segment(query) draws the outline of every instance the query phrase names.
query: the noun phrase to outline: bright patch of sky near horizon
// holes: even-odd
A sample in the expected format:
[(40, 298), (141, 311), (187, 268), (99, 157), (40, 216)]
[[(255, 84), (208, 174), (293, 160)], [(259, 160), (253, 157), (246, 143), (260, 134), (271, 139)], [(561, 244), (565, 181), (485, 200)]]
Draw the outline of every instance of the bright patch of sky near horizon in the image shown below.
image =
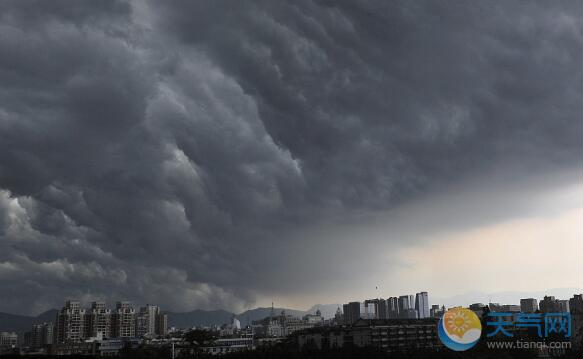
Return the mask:
[[(352, 278), (342, 278), (332, 287), (323, 286), (322, 291), (330, 294), (283, 299), (281, 305), (305, 309), (315, 303), (337, 303), (339, 298), (361, 301), (368, 298), (396, 296), (428, 290), (431, 304), (467, 305), (487, 299), (497, 302), (496, 293), (510, 292), (499, 297), (517, 304), (520, 297), (535, 295), (559, 293), (570, 296), (568, 288), (583, 288), (581, 277), (583, 266), (580, 256), (583, 251), (583, 182), (575, 182), (582, 174), (576, 170), (560, 173), (539, 175), (525, 182), (515, 181), (505, 190), (489, 188), (484, 178), (458, 192), (454, 185), (451, 192), (423, 199), (399, 208), (387, 215), (387, 223), (374, 229), (362, 227), (349, 237), (357, 236), (385, 237), (374, 242), (377, 250), (368, 252), (374, 260), (359, 263), (363, 275)], [(407, 237), (403, 242), (415, 244), (402, 246), (395, 250), (395, 243), (387, 239), (395, 231)], [(466, 226), (467, 218), (477, 214), (483, 217), (474, 225)], [(407, 221), (407, 218), (415, 218), (414, 222)], [(463, 187), (468, 183), (457, 183)], [(269, 305), (266, 299), (262, 304)], [(345, 287), (339, 286), (344, 281)]]

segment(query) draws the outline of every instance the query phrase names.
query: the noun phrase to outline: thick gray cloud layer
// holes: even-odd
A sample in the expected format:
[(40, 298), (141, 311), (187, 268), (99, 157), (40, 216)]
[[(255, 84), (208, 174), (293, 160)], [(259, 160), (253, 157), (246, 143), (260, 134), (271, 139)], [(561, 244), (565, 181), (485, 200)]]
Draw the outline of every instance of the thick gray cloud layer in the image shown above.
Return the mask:
[(143, 2), (105, 1), (3, 1), (0, 8), (0, 311), (33, 312), (58, 305), (65, 298), (126, 298), (141, 302), (156, 302), (172, 310), (221, 307), (235, 310), (252, 304), (261, 294), (299, 292), (334, 275), (335, 257), (331, 263), (302, 262), (303, 273), (315, 268), (310, 286), (302, 287), (302, 278), (291, 279), (303, 252), (322, 247), (299, 236), (302, 229), (321, 222), (351, 220), (356, 216), (386, 210), (464, 176), (503, 164), (523, 172), (579, 166), (583, 147), (582, 95), (583, 11), (575, 2), (499, 3), (350, 1), (242, 2), (205, 1)]

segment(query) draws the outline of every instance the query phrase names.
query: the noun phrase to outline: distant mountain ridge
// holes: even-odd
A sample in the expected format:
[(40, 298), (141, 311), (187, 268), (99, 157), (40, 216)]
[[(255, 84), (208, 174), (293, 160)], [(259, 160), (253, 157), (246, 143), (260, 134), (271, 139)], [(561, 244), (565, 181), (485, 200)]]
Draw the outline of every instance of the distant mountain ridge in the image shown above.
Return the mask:
[(219, 325), (216, 323), (229, 323), (233, 315), (233, 313), (223, 310), (215, 310), (211, 311), (199, 310), (193, 310), (193, 311), (181, 313), (167, 312), (168, 318), (168, 327), (187, 328), (195, 326), (199, 327), (200, 326), (207, 327), (205, 326)]
[(52, 309), (35, 316), (29, 316), (17, 315), (6, 313), (0, 312), (0, 331), (8, 331), (13, 332), (22, 333), (31, 329), (32, 325), (45, 322), (55, 322), (58, 310)]
[[(251, 324), (252, 321), (259, 320), (268, 317), (271, 313), (271, 307), (260, 307), (245, 311), (239, 314), (222, 310), (207, 311), (203, 310), (195, 310), (190, 312), (180, 313), (168, 312), (168, 326), (171, 327), (183, 328), (218, 325), (229, 323), (234, 315), (240, 321), (243, 326)], [(288, 315), (300, 317), (310, 313), (314, 313), (318, 310), (320, 310), (324, 318), (332, 318), (340, 305), (336, 304), (328, 304), (324, 305), (318, 304), (305, 311), (286, 308), (274, 308), (273, 310), (275, 315), (280, 315), (283, 310)]]
[[(475, 291), (450, 297), (436, 297), (430, 296), (430, 303), (448, 306), (466, 306), (470, 304), (480, 302), (487, 303), (491, 301), (503, 304), (518, 304), (521, 298), (533, 298), (542, 299), (544, 295), (552, 295), (562, 299), (569, 299), (574, 294), (583, 293), (583, 288), (556, 288), (543, 291), (508, 291), (489, 293)], [(243, 326), (250, 324), (255, 320), (259, 320), (269, 316), (271, 312), (271, 307), (261, 307), (248, 310), (238, 314), (224, 310), (196, 310), (178, 313), (168, 311), (168, 326), (177, 328), (206, 327), (215, 325), (219, 326), (230, 322), (233, 315), (240, 321)], [(30, 330), (33, 324), (45, 322), (55, 322), (57, 310), (51, 309), (37, 316), (31, 316), (17, 315), (0, 312), (0, 331), (12, 331), (20, 333)], [(283, 309), (287, 314), (299, 317), (321, 310), (323, 318), (332, 318), (338, 308), (342, 309), (341, 304), (318, 304), (305, 311), (285, 308), (274, 308), (274, 314), (279, 316)]]

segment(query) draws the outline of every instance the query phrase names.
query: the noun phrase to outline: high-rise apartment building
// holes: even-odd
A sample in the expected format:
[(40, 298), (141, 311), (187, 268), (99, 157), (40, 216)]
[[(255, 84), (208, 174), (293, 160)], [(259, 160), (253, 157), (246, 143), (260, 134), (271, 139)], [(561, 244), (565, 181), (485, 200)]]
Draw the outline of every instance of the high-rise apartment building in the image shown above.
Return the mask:
[(556, 298), (553, 296), (544, 296), (543, 300), (540, 301), (540, 305), (539, 306), (541, 311), (546, 313), (551, 312), (558, 312), (558, 304)]
[(86, 331), (86, 325), (85, 321), (86, 317), (86, 310), (81, 308), (80, 302), (76, 301), (67, 301), (62, 309), (58, 312), (57, 316), (56, 331), (57, 343), (70, 343), (81, 342), (86, 336), (85, 329)]
[(387, 299), (387, 314), (389, 319), (394, 319), (399, 318), (399, 299), (396, 297), (391, 297)]
[(361, 317), (368, 319), (388, 319), (387, 306), (387, 301), (384, 299), (370, 299), (365, 301), (363, 306), (361, 308)]
[(421, 292), (416, 294), (415, 301), (415, 309), (417, 313), (417, 318), (421, 319), (424, 318), (429, 318), (430, 316), (428, 297), (428, 293), (426, 292)]
[[(153, 337), (158, 335), (163, 336), (167, 335), (167, 315), (162, 313), (159, 307), (154, 305), (145, 305), (137, 314), (131, 302), (117, 302), (114, 310), (109, 309), (104, 301), (92, 302), (89, 309), (83, 309), (78, 301), (67, 301), (65, 305), (59, 312), (57, 316), (57, 324), (54, 330), (55, 343), (78, 343), (90, 338), (133, 338), (139, 336), (148, 336)], [(33, 341), (32, 331), (30, 337), (29, 342)]]
[(570, 312), (569, 300), (558, 300), (558, 304), (559, 312)]
[(351, 302), (343, 305), (343, 309), (344, 323), (347, 324), (352, 324), (357, 321), (361, 317), (360, 306), (360, 302)]
[(379, 299), (378, 302), (378, 307), (377, 311), (378, 315), (378, 319), (388, 319), (388, 312), (387, 301), (384, 299)]
[(156, 326), (158, 317), (160, 314), (160, 308), (157, 306), (148, 304), (140, 309), (136, 317), (136, 333), (138, 337), (147, 336), (154, 336), (156, 333)]
[(579, 294), (580, 295), (574, 295), (569, 301), (569, 306), (570, 312), (575, 314), (579, 314), (583, 313), (583, 295)]
[(524, 313), (533, 313), (537, 311), (538, 309), (538, 303), (537, 299), (533, 298), (523, 298), (525, 299), (520, 299), (520, 311)]
[(411, 297), (413, 296), (407, 295), (403, 295), (398, 298), (399, 312), (404, 311), (410, 309), (411, 309)]
[(43, 323), (41, 324), (37, 324), (33, 325), (30, 334), (30, 341), (29, 345), (33, 348), (37, 349), (54, 343), (54, 327), (52, 323)]
[(166, 336), (168, 333), (167, 328), (168, 324), (167, 323), (168, 321), (167, 314), (161, 313), (157, 315), (156, 320), (156, 328), (155, 330), (157, 335), (162, 336)]
[(334, 317), (334, 323), (335, 325), (339, 325), (344, 324), (344, 317), (341, 309), (338, 307)]
[(399, 318), (404, 319), (413, 319), (417, 318), (417, 313), (414, 306), (415, 300), (413, 295), (404, 295), (399, 297), (398, 303), (399, 305)]
[(87, 326), (87, 337), (102, 338), (108, 338), (112, 337), (112, 314), (111, 309), (107, 308), (106, 303), (102, 301), (92, 302), (90, 310), (86, 313), (87, 319), (86, 318)]
[(559, 300), (552, 296), (545, 296), (540, 302), (540, 311), (544, 313), (565, 312), (569, 312), (569, 300)]
[(373, 300), (366, 300), (360, 304), (360, 317), (364, 319), (376, 319), (377, 317), (377, 303)]
[(114, 311), (112, 316), (113, 320), (113, 336), (117, 338), (132, 338), (136, 336), (136, 313), (134, 308), (130, 302), (124, 301), (122, 302), (117, 302), (116, 307)]

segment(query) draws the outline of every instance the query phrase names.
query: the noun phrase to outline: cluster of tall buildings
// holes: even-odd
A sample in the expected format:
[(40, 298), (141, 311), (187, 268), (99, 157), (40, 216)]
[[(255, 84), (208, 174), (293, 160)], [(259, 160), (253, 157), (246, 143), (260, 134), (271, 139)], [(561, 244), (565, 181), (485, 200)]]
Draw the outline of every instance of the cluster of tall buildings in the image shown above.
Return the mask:
[(546, 296), (539, 302), (539, 308), (541, 312), (570, 312), (570, 300), (561, 300), (557, 299), (553, 296)]
[[(342, 316), (336, 315), (342, 324), (352, 324), (356, 322), (360, 319), (413, 319), (438, 318), (442, 316), (445, 311), (445, 307), (436, 305), (429, 306), (428, 296), (428, 292), (421, 292), (414, 295), (404, 295), (397, 297), (390, 297), (387, 299), (369, 299), (362, 302), (351, 302), (343, 305)], [(553, 296), (546, 296), (540, 301), (535, 298), (525, 298), (520, 300), (520, 305), (491, 303), (487, 304), (475, 303), (469, 306), (470, 309), (479, 314), (481, 314), (486, 306), (490, 311), (501, 312), (521, 312), (526, 313), (545, 312), (549, 313), (558, 312), (572, 312), (583, 313), (583, 295), (574, 295), (574, 297), (568, 300), (557, 299)]]
[(105, 302), (92, 302), (90, 308), (84, 309), (78, 301), (67, 301), (64, 306), (58, 313), (54, 331), (55, 343), (70, 343), (81, 342), (90, 338), (102, 339), (107, 338), (126, 338), (162, 336), (167, 334), (167, 315), (160, 312), (160, 307), (153, 305), (147, 305), (136, 311), (131, 302), (117, 302), (114, 309), (108, 308)]
[(352, 324), (361, 319), (422, 319), (431, 317), (427, 292), (421, 292), (414, 295), (404, 295), (397, 297), (390, 297), (386, 299), (379, 298), (375, 299), (369, 299), (362, 302), (351, 302), (343, 305), (343, 324)]
[(564, 300), (558, 299), (553, 296), (546, 296), (540, 301), (535, 298), (526, 298), (520, 299), (520, 305), (492, 303), (487, 304), (481, 303), (470, 304), (469, 309), (475, 312), (479, 315), (481, 315), (486, 307), (490, 311), (508, 313), (564, 313), (575, 313), (579, 314), (583, 313), (583, 295), (579, 294), (575, 294), (572, 299)]
[(512, 312), (533, 313), (538, 312), (547, 313), (570, 312), (574, 310), (578, 312), (583, 312), (583, 299), (582, 295), (574, 295), (572, 299), (566, 300), (557, 299), (553, 296), (546, 296), (540, 301), (535, 298), (526, 298), (520, 299), (520, 305), (491, 303), (487, 305), (481, 303), (477, 303), (470, 305), (470, 310), (479, 311), (487, 306), (490, 311), (503, 312)]

